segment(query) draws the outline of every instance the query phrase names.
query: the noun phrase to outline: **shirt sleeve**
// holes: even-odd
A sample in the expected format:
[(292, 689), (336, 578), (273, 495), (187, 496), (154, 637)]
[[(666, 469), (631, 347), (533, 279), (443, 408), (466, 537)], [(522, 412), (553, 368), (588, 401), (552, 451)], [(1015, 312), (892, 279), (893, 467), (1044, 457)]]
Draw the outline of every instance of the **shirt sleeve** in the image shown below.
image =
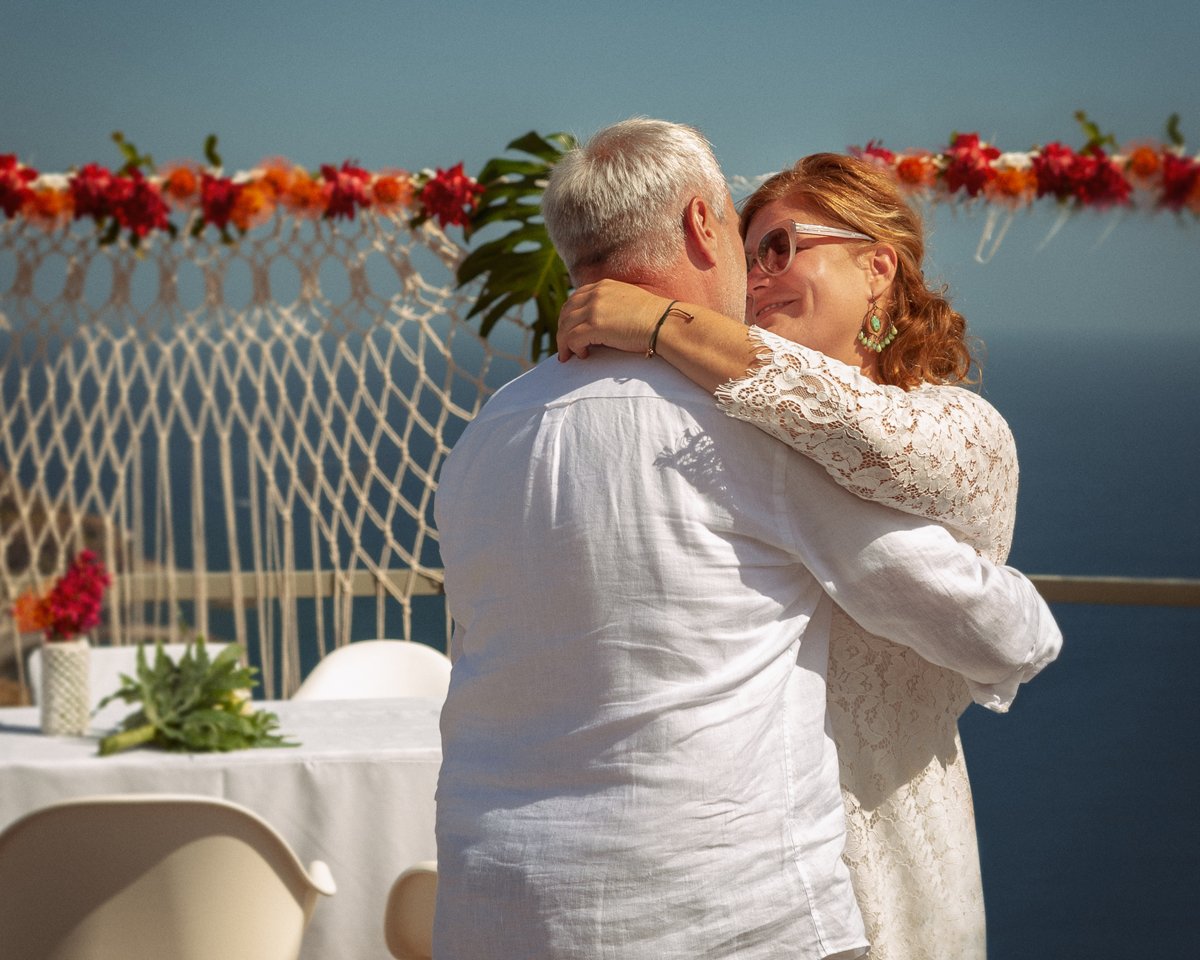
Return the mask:
[(1032, 583), (1016, 569), (997, 564), (954, 537), (941, 526), (853, 496), (827, 479), (810, 462), (783, 451), (781, 467), (788, 479), (778, 487), (781, 499), (774, 508), (789, 519), (793, 549), (835, 602), (867, 631), (909, 647), (935, 664), (957, 671), (967, 679), (975, 701), (998, 712), (1005, 712), (1020, 686), (1057, 657), (1063, 639), (1051, 612)]
[(996, 409), (972, 391), (948, 385), (923, 385), (912, 390), (876, 383), (849, 365), (755, 327), (750, 334), (761, 349), (758, 365), (744, 377), (724, 384), (715, 395), (726, 414), (752, 424), (820, 465), (837, 483), (859, 497), (943, 524), (994, 560), (1003, 561), (1010, 549), (1015, 518), (1018, 475), (1016, 452), (1011, 430)]

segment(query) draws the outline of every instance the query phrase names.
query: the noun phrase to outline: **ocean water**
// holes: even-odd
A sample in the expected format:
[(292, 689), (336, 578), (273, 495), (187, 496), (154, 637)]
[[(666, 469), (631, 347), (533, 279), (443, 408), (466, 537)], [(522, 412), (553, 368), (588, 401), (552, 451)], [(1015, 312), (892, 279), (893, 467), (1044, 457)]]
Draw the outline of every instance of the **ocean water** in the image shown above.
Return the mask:
[[(998, 717), (972, 706), (962, 720), (961, 730), (975, 797), (992, 960), (1087, 957), (1091, 960), (1183, 955), (1195, 949), (1197, 893), (1200, 889), (1200, 831), (1194, 814), (1200, 759), (1194, 700), (1200, 644), (1200, 609), (1058, 604), (1053, 609), (1066, 637), (1061, 658), (1021, 692), (1010, 714)], [(1007, 417), (1016, 437), (1022, 468), (1017, 525), (1011, 563), (1029, 573), (1200, 578), (1200, 432), (1196, 424), (1200, 395), (1195, 365), (1200, 336), (1181, 337), (1139, 327), (1134, 335), (1126, 329), (1066, 343), (1055, 331), (989, 332), (985, 394)]]

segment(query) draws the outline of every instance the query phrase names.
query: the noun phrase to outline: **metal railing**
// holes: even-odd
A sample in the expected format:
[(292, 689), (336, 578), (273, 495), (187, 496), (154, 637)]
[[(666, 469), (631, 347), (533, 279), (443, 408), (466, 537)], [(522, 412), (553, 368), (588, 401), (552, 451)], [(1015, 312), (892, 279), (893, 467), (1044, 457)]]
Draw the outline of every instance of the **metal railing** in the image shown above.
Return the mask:
[[(1029, 577), (1047, 602), (1147, 606), (1200, 607), (1200, 579), (1174, 578), (1147, 578), (1034, 574)], [(120, 574), (122, 595), (138, 601), (152, 602), (166, 599), (168, 595), (181, 600), (192, 600), (201, 595), (199, 580), (205, 579), (203, 596), (214, 602), (231, 602), (237, 595), (249, 601), (278, 595), (275, 585), (276, 577), (252, 573), (206, 572), (198, 575), (189, 571), (175, 571), (173, 575), (153, 574)], [(322, 570), (300, 570), (291, 575), (287, 593), (298, 598), (329, 596), (336, 587), (354, 596), (376, 596), (385, 586), (378, 574), (368, 570), (359, 570), (348, 574)], [(404, 587), (411, 595), (433, 596), (442, 593), (441, 570), (416, 575), (409, 568), (393, 568), (383, 573), (396, 588)], [(239, 580), (239, 590), (234, 589), (234, 580)], [(175, 582), (168, 588), (168, 577)]]

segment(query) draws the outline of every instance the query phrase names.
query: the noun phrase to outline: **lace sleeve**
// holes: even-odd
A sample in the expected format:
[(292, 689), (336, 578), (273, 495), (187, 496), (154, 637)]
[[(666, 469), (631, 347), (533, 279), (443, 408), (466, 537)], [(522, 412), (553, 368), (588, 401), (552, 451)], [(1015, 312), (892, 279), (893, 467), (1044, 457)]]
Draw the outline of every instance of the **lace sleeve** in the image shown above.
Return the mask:
[(1018, 474), (1014, 440), (1006, 422), (994, 408), (975, 393), (954, 386), (924, 385), (910, 391), (876, 383), (849, 366), (756, 327), (750, 333), (762, 349), (759, 365), (745, 377), (721, 386), (715, 396), (726, 414), (755, 425), (818, 463), (840, 484), (858, 496), (941, 523), (966, 542), (999, 563), (1006, 558), (1012, 542)]

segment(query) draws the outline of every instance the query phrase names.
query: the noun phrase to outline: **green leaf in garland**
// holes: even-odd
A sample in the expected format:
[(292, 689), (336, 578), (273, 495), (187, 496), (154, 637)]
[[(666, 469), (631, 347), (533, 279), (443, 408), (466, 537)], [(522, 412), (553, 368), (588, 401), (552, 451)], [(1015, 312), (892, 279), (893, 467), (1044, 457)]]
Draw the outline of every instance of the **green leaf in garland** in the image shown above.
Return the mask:
[(1166, 134), (1173, 146), (1181, 148), (1185, 145), (1185, 140), (1180, 129), (1180, 117), (1178, 113), (1173, 113), (1169, 118), (1166, 125)]
[(212, 168), (220, 168), (222, 164), (221, 158), (217, 150), (218, 139), (216, 134), (211, 134), (204, 140), (204, 154), (209, 164)]
[(571, 289), (566, 267), (554, 249), (541, 217), (540, 201), (551, 170), (563, 153), (577, 144), (575, 138), (565, 133), (554, 133), (544, 137), (532, 131), (508, 144), (507, 148), (533, 156), (534, 160), (494, 158), (486, 163), (478, 179), (486, 188), (466, 230), (466, 237), (491, 224), (510, 222), (516, 224), (509, 232), (478, 247), (465, 258), (457, 272), (459, 287), (483, 276), (482, 290), (468, 316), (482, 315), (481, 332), (486, 337), (503, 315), (533, 300), (536, 311), (530, 357), (535, 360), (553, 351), (559, 311)]
[(1079, 110), (1074, 115), (1088, 139), (1082, 150), (1088, 150), (1094, 148), (1103, 148), (1107, 145), (1115, 150), (1117, 146), (1115, 138), (1112, 134), (1102, 134), (1096, 124), (1089, 119), (1085, 111)]
[(116, 144), (124, 157), (126, 162), (118, 171), (120, 175), (127, 175), (138, 169), (142, 168), (153, 173), (154, 165), (152, 158), (149, 154), (143, 155), (138, 151), (135, 145), (128, 141), (120, 131), (114, 131), (110, 136)]

